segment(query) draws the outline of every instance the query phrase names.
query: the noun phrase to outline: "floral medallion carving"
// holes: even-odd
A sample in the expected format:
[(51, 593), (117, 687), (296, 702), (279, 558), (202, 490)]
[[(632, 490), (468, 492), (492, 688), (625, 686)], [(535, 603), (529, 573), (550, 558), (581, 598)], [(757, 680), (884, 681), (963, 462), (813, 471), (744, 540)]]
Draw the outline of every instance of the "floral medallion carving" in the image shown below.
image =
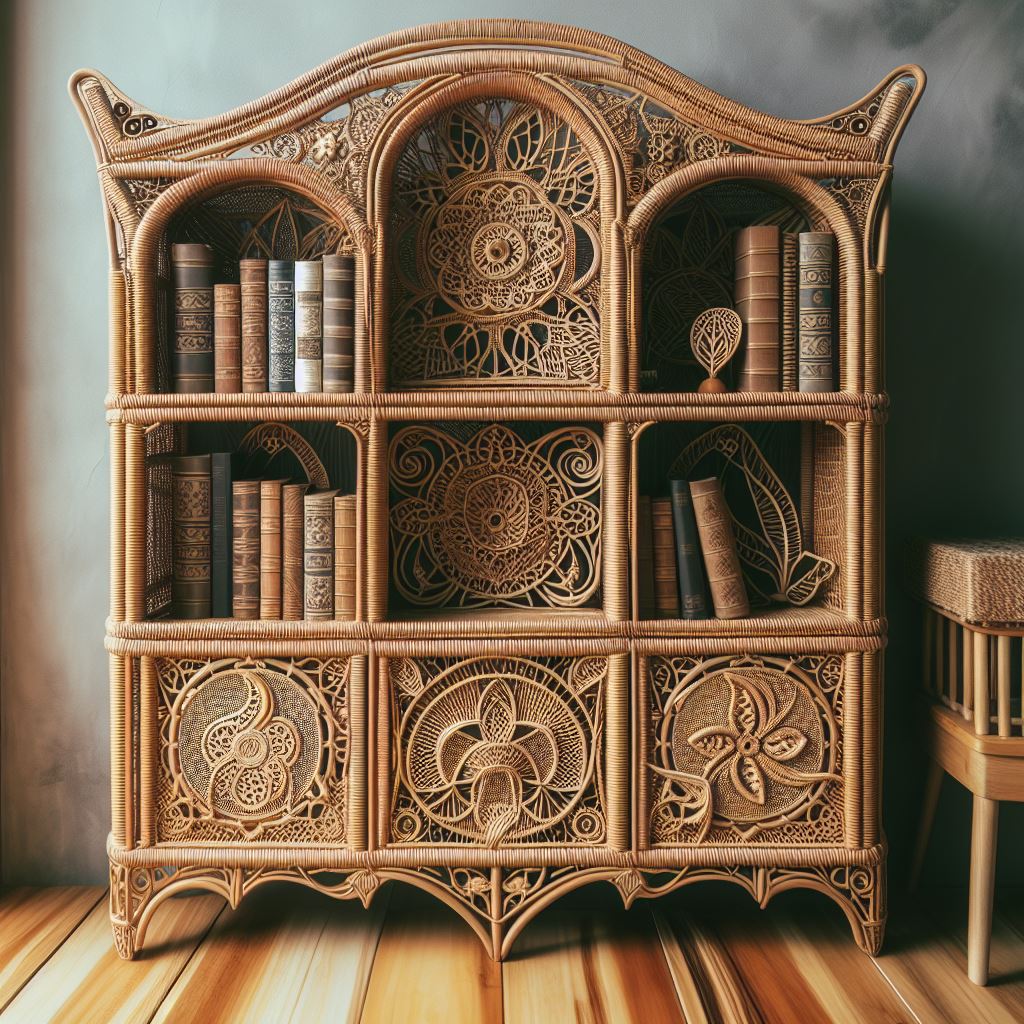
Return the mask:
[(393, 207), (395, 305), (391, 327), (391, 375), (396, 387), (446, 383), (519, 384), (530, 383), (598, 385), (600, 366), (600, 226), (597, 174), (593, 161), (571, 129), (553, 115), (528, 105), (496, 99), (449, 109), (423, 127), (402, 152), (396, 165)]
[(394, 587), (405, 601), (417, 606), (468, 606), (497, 605), (580, 606), (597, 593), (600, 580), (600, 487), (603, 451), (598, 436), (585, 428), (562, 428), (529, 442), (510, 428), (498, 424), (483, 428), (465, 440), (431, 427), (403, 428), (392, 440), (389, 460), (392, 495), (390, 519)]
[(399, 660), (391, 662), (392, 698), (396, 709), (394, 742), (400, 755), (392, 813), (392, 841), (399, 843), (434, 842), (469, 843), (490, 847), (523, 842), (570, 842), (597, 845), (604, 840), (605, 822), (598, 757), (601, 746), (603, 694), (608, 667), (605, 658), (498, 658)]
[(217, 841), (240, 838), (285, 841), (343, 841), (345, 834), (345, 780), (347, 772), (347, 660), (289, 662), (193, 662), (161, 659), (157, 661), (159, 701), (158, 723), (163, 755), (155, 802), (159, 841)]
[(654, 843), (671, 844), (713, 841), (716, 831), (722, 841), (748, 840), (768, 829), (777, 839), (842, 842), (842, 826), (829, 791), (842, 783), (838, 773), (842, 662), (837, 655), (800, 659), (729, 657), (697, 661), (685, 658), (655, 657), (647, 668), (652, 700), (652, 805), (650, 825)]

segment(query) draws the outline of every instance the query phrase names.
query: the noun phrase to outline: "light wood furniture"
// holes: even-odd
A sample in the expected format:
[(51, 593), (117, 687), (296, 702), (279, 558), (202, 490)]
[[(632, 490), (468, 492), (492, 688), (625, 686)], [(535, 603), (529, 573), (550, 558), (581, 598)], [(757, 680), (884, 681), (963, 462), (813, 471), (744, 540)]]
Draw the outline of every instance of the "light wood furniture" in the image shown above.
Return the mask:
[(910, 582), (925, 602), (923, 646), (928, 745), (931, 761), (912, 871), (912, 884), (916, 886), (924, 860), (944, 776), (947, 772), (970, 791), (973, 799), (968, 947), (968, 975), (978, 986), (987, 984), (997, 841), (999, 801), (1024, 801), (1024, 728), (1021, 715), (1024, 659), (1024, 541), (943, 542), (918, 541), (911, 548), (909, 571)]
[[(154, 910), (169, 894), (202, 886), (236, 903), (255, 886), (281, 877), (367, 904), (385, 880), (406, 881), (449, 903), (500, 958), (529, 919), (571, 888), (610, 881), (628, 903), (702, 880), (730, 880), (762, 904), (793, 887), (815, 888), (839, 902), (864, 950), (878, 951), (885, 918), (884, 842), (878, 817), (881, 656), (885, 629), (881, 583), (882, 297), (893, 150), (925, 83), (920, 68), (898, 68), (864, 99), (822, 119), (789, 122), (733, 103), (623, 43), (582, 30), (515, 21), (472, 21), (412, 29), (361, 46), (256, 102), (206, 121), (174, 121), (141, 107), (95, 71), (78, 72), (70, 85), (95, 146), (111, 249), (110, 419), (112, 464), (111, 685), (112, 761), (111, 912), (118, 951), (129, 958), (141, 944)], [(326, 446), (354, 469), (361, 558), (356, 623), (168, 620), (167, 455), (209, 450), (214, 429), (272, 451), (288, 445), (315, 471)], [(226, 267), (243, 255), (313, 258), (325, 251), (352, 251), (358, 279), (354, 394), (168, 394), (168, 245), (186, 240), (211, 242)], [(839, 391), (826, 393), (696, 393), (688, 344), (689, 320), (731, 298), (733, 232), (756, 219), (835, 232), (839, 248)], [(743, 457), (745, 486), (772, 488), (772, 539), (750, 536), (783, 603), (738, 621), (643, 620), (637, 606), (637, 495), (664, 477), (689, 440), (686, 459)], [(215, 799), (200, 735), (226, 709), (238, 722), (248, 699), (290, 722), (302, 752), (285, 801), (243, 813)]]

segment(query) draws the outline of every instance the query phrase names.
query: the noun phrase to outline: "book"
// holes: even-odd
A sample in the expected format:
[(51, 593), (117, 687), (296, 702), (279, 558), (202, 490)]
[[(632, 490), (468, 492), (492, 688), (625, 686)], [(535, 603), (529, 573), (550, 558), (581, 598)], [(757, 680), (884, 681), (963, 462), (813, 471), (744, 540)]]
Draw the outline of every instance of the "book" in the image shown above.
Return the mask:
[(357, 552), (356, 541), (356, 500), (354, 494), (336, 496), (334, 500), (335, 530), (334, 551), (334, 618), (342, 620), (354, 620), (356, 615)]
[(271, 260), (268, 264), (268, 383), (270, 392), (293, 392), (295, 388), (295, 317), (294, 262), (290, 260)]
[(193, 243), (176, 243), (171, 246), (171, 256), (175, 314), (172, 368), (174, 391), (178, 393), (195, 393), (212, 392), (214, 388), (213, 292), (214, 252), (208, 245)]
[(834, 299), (833, 290), (835, 255), (835, 236), (829, 232), (801, 232), (799, 236), (798, 279), (798, 356), (799, 390), (805, 392), (827, 392), (836, 390), (835, 358), (836, 354)]
[(636, 530), (638, 585), (637, 603), (639, 619), (652, 619), (656, 617), (657, 609), (655, 598), (651, 504), (651, 498), (645, 494), (638, 497)]
[(233, 616), (239, 619), (258, 619), (260, 610), (260, 481), (256, 480), (232, 481), (232, 562)]
[(799, 235), (794, 232), (785, 232), (782, 236), (781, 328), (781, 382), (783, 391), (794, 392), (798, 390), (797, 322), (797, 291)]
[(282, 489), (287, 480), (260, 480), (260, 597), (259, 606), (261, 619), (282, 619)]
[(674, 531), (671, 500), (667, 497), (651, 498), (653, 573), (656, 611), (659, 618), (679, 618), (679, 596)]
[(302, 620), (304, 612), (304, 497), (309, 484), (285, 484), (282, 490), (282, 618), (286, 620)]
[(295, 391), (305, 393), (322, 392), (323, 352), (323, 276), (322, 263), (318, 261), (302, 260), (294, 264), (295, 302)]
[(679, 601), (680, 617), (684, 619), (699, 619), (708, 617), (708, 606), (701, 548), (694, 513), (689, 481), (673, 478), (670, 483), (677, 573), (679, 585)]
[(335, 255), (323, 256), (323, 391), (333, 393), (351, 392), (354, 386), (355, 266), (353, 255)]
[(718, 618), (733, 619), (749, 616), (750, 607), (739, 561), (731, 515), (717, 477), (705, 479), (690, 483), (694, 516), (696, 522), (715, 614)]
[(776, 225), (757, 225), (742, 229), (737, 233), (735, 247), (735, 306), (743, 324), (740, 354), (740, 365), (737, 391), (779, 391), (780, 333), (780, 231)]
[(268, 392), (268, 261), (264, 259), (244, 259), (239, 262), (241, 306), (242, 369), (242, 390), (247, 393)]
[(306, 494), (304, 498), (304, 618), (315, 620), (334, 619), (334, 499), (338, 490), (326, 490)]
[(236, 393), (242, 391), (241, 372), (241, 329), (240, 286), (231, 284), (216, 284), (213, 289), (214, 307), (214, 365), (215, 391), (223, 393)]
[(173, 555), (172, 598), (173, 616), (183, 619), (209, 618), (211, 614), (211, 463), (209, 455), (176, 456), (172, 462), (172, 547)]
[(212, 588), (211, 615), (216, 618), (231, 618), (233, 613), (232, 560), (232, 509), (233, 475), (235, 459), (233, 453), (212, 453), (211, 458), (211, 584)]

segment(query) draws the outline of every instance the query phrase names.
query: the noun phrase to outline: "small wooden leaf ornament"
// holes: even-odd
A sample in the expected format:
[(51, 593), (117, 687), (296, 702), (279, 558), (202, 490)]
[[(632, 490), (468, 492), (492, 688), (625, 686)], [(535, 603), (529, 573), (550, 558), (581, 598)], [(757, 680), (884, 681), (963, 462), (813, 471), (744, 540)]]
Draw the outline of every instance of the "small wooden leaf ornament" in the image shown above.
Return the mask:
[(742, 330), (742, 323), (738, 314), (728, 307), (714, 307), (703, 311), (695, 320), (690, 331), (690, 344), (695, 358), (708, 374), (708, 378), (699, 385), (698, 391), (703, 393), (727, 391), (726, 385), (719, 379), (718, 374), (735, 353), (740, 341)]

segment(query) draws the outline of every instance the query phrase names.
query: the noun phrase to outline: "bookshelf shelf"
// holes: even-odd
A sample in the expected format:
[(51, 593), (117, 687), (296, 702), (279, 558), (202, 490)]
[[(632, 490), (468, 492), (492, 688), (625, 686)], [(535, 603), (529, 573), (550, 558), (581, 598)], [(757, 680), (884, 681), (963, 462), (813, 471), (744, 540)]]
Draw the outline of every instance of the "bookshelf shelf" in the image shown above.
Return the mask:
[[(70, 89), (95, 147), (111, 243), (109, 421), (112, 461), (110, 665), (112, 721), (111, 921), (119, 954), (134, 957), (155, 907), (171, 893), (199, 885), (235, 902), (262, 881), (284, 878), (366, 904), (389, 878), (419, 886), (456, 909), (497, 959), (506, 956), (521, 928), (556, 897), (588, 882), (612, 881), (627, 903), (707, 878), (739, 882), (762, 902), (794, 885), (818, 889), (840, 904), (862, 949), (877, 952), (886, 919), (884, 845), (879, 819), (880, 653), (886, 634), (881, 586), (882, 431), (887, 415), (880, 317), (893, 152), (925, 83), (920, 68), (899, 67), (864, 98), (815, 122), (783, 120), (736, 104), (622, 43), (587, 31), (520, 21), (467, 21), (403, 31), (343, 55), (276, 93), (216, 118), (179, 122), (142, 107), (93, 70), (73, 75)], [(170, 619), (171, 458), (216, 455), (269, 435), (288, 442), (310, 481), (355, 494), (355, 538), (355, 620)], [(257, 341), (283, 307), (254, 300), (262, 269), (240, 259), (315, 260), (332, 257), (338, 387), (351, 377), (351, 393), (174, 393), (174, 386), (215, 379), (189, 353), (211, 354), (182, 297), (219, 275), (221, 331), (244, 351), (218, 380), (259, 382)], [(736, 620), (651, 618), (640, 508), (676, 473), (720, 479), (750, 587), (786, 597)], [(687, 348), (690, 324), (705, 309), (739, 304), (736, 244), (778, 229), (775, 302), (780, 390), (697, 393), (703, 375)], [(823, 373), (804, 381), (840, 390), (793, 391), (800, 331), (796, 231), (835, 242)], [(766, 380), (764, 364), (716, 372), (728, 385)], [(723, 762), (702, 736), (745, 739)], [(746, 485), (759, 526), (737, 510)], [(791, 754), (784, 773), (756, 759)]]

